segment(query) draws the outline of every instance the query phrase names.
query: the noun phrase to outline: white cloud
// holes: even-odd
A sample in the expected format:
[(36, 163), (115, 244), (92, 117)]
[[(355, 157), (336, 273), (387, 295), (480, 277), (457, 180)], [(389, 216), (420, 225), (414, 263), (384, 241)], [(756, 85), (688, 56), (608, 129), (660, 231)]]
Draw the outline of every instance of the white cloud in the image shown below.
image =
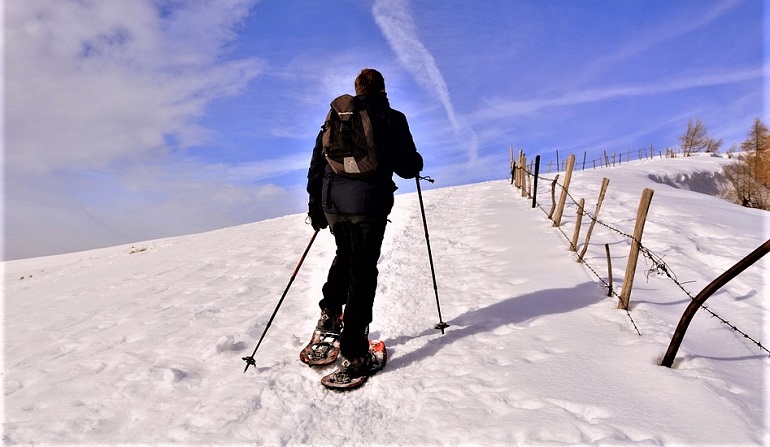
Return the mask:
[(569, 92), (559, 96), (541, 98), (529, 100), (515, 101), (499, 100), (491, 101), (481, 110), (474, 115), (474, 121), (485, 121), (497, 119), (506, 119), (512, 116), (529, 114), (548, 108), (604, 101), (619, 98), (656, 95), (680, 91), (695, 88), (721, 85), (761, 79), (768, 71), (768, 67), (751, 67), (730, 71), (722, 71), (715, 73), (698, 74), (651, 83), (641, 84), (608, 86)]
[(6, 199), (6, 223), (5, 258), (10, 259), (81, 250), (204, 231), (256, 221), (275, 216), (302, 212), (306, 194), (302, 185), (286, 188), (271, 184), (257, 185), (238, 180), (226, 167), (205, 165), (194, 162), (164, 162), (153, 165), (130, 165), (93, 172), (88, 176), (78, 173), (30, 177), (31, 181), (38, 184), (37, 188), (18, 188), (19, 183), (14, 177), (9, 183), (12, 189)]
[(372, 8), (374, 18), (392, 49), (396, 54), (402, 66), (412, 74), (416, 82), (436, 95), (442, 104), (452, 127), (458, 140), (468, 144), (468, 156), (471, 161), (475, 160), (478, 155), (478, 138), (473, 130), (457, 116), (445, 81), (432, 55), (419, 38), (416, 29), (408, 4), (405, 0), (376, 0)]
[(254, 220), (288, 210), (288, 192), (271, 187), (268, 194), (254, 186), (236, 186), (229, 183), (220, 168), (190, 161), (178, 150), (204, 143), (210, 132), (199, 123), (210, 102), (239, 93), (264, 70), (265, 62), (257, 58), (229, 58), (227, 45), (236, 37), (236, 27), (246, 16), (255, 0), (194, 0), (179, 2), (144, 0), (55, 1), (27, 0), (5, 3), (5, 173), (5, 258), (16, 258), (120, 243), (139, 239), (197, 231)]
[(291, 154), (281, 157), (250, 162), (241, 163), (235, 166), (224, 168), (224, 173), (231, 182), (238, 183), (245, 181), (252, 182), (274, 178), (284, 175), (301, 171), (307, 171), (310, 163), (311, 154), (309, 150), (307, 153), (299, 153)]
[(196, 123), (208, 102), (223, 96), (236, 94), (261, 71), (263, 63), (257, 59), (219, 60), (223, 47), (232, 36), (231, 27), (244, 16), (251, 1), (206, 2), (202, 1), (179, 3), (180, 7), (163, 16), (152, 1), (55, 2), (31, 0), (6, 4), (7, 62), (7, 163), (11, 168), (49, 172), (62, 168), (80, 168), (101, 167), (116, 160), (136, 158), (164, 151), (169, 135), (182, 147), (204, 142), (207, 132)]

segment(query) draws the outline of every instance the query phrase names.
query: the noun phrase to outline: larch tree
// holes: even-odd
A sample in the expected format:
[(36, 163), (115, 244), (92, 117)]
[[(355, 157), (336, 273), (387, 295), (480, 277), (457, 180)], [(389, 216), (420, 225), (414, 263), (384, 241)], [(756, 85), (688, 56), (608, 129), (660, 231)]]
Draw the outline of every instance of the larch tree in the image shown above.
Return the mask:
[(770, 206), (770, 149), (770, 131), (760, 119), (756, 118), (746, 140), (741, 143), (740, 147), (743, 152), (735, 163), (728, 165), (725, 169), (726, 175), (733, 189), (728, 193), (728, 198), (743, 206), (768, 210)]

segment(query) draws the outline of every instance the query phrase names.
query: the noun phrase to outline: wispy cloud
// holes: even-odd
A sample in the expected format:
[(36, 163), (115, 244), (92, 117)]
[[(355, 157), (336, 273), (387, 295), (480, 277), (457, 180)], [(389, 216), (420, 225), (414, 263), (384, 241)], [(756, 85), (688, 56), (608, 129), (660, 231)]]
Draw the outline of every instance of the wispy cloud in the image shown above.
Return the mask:
[(620, 45), (617, 51), (602, 55), (585, 66), (582, 72), (584, 78), (590, 78), (631, 58), (661, 45), (666, 42), (672, 41), (705, 26), (709, 25), (729, 11), (740, 5), (742, 0), (728, 0), (724, 1), (704, 3), (703, 13), (694, 15), (689, 12), (687, 17), (677, 17), (661, 23), (656, 23), (656, 26), (631, 34), (634, 38)]
[(233, 166), (224, 168), (223, 172), (229, 181), (234, 183), (255, 182), (272, 179), (299, 171), (307, 171), (309, 164), (311, 154), (308, 152), (291, 154), (281, 157), (243, 163)]
[(770, 67), (751, 67), (726, 72), (702, 74), (650, 83), (631, 85), (618, 85), (570, 92), (560, 96), (520, 101), (508, 101), (502, 100), (490, 101), (485, 108), (474, 115), (474, 121), (481, 121), (527, 114), (550, 108), (605, 101), (613, 99), (656, 95), (696, 88), (728, 84), (761, 79), (770, 72)]
[(457, 139), (462, 142), (468, 141), (468, 155), (471, 161), (475, 160), (478, 155), (478, 139), (474, 131), (461, 119), (456, 114), (447, 85), (432, 55), (419, 38), (413, 18), (406, 0), (376, 0), (372, 9), (374, 18), (392, 49), (396, 54), (403, 67), (411, 73), (418, 84), (435, 94), (443, 106)]

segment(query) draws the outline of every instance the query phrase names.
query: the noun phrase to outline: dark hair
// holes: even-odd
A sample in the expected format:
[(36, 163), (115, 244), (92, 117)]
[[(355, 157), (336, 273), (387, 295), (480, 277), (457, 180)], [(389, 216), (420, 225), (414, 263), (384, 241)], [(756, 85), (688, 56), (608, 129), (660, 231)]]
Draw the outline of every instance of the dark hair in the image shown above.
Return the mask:
[(385, 88), (384, 79), (381, 73), (374, 69), (366, 68), (361, 70), (360, 74), (355, 78), (355, 89), (356, 95), (364, 95), (385, 92)]

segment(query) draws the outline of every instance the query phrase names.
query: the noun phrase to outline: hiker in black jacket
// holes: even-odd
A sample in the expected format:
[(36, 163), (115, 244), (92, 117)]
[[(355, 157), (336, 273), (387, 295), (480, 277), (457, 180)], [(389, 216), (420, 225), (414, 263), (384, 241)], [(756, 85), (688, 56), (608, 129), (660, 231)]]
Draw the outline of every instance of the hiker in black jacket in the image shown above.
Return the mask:
[(317, 329), (339, 331), (344, 307), (344, 327), (341, 334), (340, 345), (344, 371), (352, 377), (363, 374), (368, 370), (368, 326), (372, 321), (372, 310), (377, 284), (378, 271), (377, 266), (388, 216), (393, 206), (396, 186), (392, 178), (394, 173), (405, 179), (415, 178), (423, 168), (423, 159), (417, 151), (404, 113), (391, 108), (386, 94), (383, 75), (373, 69), (363, 69), (355, 80), (356, 98), (364, 104), (370, 118), (379, 160), (376, 171), (363, 178), (354, 178), (334, 173), (322, 153), (322, 132), (317, 137), (308, 174), (309, 215), (313, 228), (317, 230), (329, 227), (336, 240), (336, 256), (329, 270), (327, 281), (323, 287), (323, 298), (319, 304), (322, 310)]

